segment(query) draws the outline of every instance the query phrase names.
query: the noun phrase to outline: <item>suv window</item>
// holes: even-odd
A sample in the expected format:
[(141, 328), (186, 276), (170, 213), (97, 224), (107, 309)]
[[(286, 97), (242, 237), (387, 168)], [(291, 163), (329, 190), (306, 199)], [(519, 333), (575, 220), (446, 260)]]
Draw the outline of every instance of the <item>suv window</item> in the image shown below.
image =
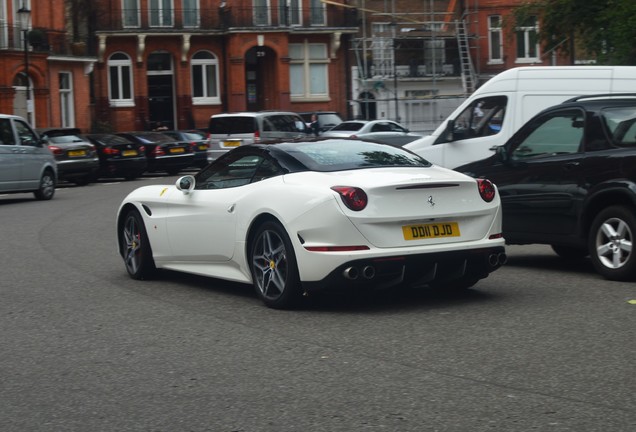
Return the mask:
[(536, 120), (535, 127), (531, 129), (527, 136), (513, 149), (512, 156), (513, 159), (521, 159), (530, 157), (568, 153), (574, 153), (578, 151), (583, 137), (584, 115), (582, 111), (578, 110), (568, 110), (549, 114)]
[(636, 107), (621, 107), (619, 108), (607, 108), (602, 110), (601, 114), (605, 124), (608, 129), (611, 139), (614, 145), (622, 147), (636, 145)]
[(227, 116), (223, 117), (217, 117), (210, 120), (209, 130), (211, 134), (222, 134), (226, 135), (233, 134), (239, 134), (254, 133), (257, 129), (256, 119), (252, 117), (240, 116)]

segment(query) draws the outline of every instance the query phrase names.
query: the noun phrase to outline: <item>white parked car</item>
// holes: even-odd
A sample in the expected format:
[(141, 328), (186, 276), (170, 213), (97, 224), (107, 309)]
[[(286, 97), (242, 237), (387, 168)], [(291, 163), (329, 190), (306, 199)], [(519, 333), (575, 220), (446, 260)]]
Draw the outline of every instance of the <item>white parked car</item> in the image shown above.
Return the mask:
[(174, 185), (155, 185), (139, 188), (126, 197), (119, 208), (116, 226), (120, 253), (130, 276), (138, 280), (149, 277), (158, 269), (168, 269), (253, 284), (258, 295), (268, 307), (289, 308), (315, 289), (352, 286), (385, 287), (403, 284), (453, 289), (469, 287), (501, 266), (505, 260), (504, 240), (501, 234), (500, 200), (494, 185), (487, 180), (473, 178), (429, 163), (417, 155), (393, 146), (363, 141), (328, 140), (244, 145), (230, 151), (196, 174), (180, 177)]
[(322, 133), (321, 137), (328, 138), (332, 138), (336, 137), (343, 138), (352, 138), (372, 140), (394, 145), (402, 145), (423, 137), (417, 134), (412, 133), (405, 127), (396, 122), (388, 120), (352, 120), (350, 121), (345, 121)]

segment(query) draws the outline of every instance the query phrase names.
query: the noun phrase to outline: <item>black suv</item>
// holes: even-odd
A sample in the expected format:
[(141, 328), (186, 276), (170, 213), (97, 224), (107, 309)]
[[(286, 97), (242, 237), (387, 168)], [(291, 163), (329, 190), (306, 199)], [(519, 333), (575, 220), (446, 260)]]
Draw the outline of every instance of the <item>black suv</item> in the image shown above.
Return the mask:
[(589, 255), (596, 271), (608, 279), (617, 280), (633, 280), (636, 276), (636, 249), (632, 249), (636, 231), (636, 94), (616, 94), (577, 97), (542, 111), (528, 122), (489, 158), (456, 168), (456, 170), (475, 177), (487, 177), (498, 186), (502, 202), (504, 236), (508, 244), (549, 244), (558, 255), (566, 258), (582, 258)]

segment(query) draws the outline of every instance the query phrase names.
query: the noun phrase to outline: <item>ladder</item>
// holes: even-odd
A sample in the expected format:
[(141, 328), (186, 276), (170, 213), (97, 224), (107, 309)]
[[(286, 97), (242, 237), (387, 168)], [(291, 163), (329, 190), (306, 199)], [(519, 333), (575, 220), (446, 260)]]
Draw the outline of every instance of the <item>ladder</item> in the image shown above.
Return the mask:
[(455, 22), (461, 70), (461, 75), (464, 92), (467, 94), (474, 92), (476, 88), (477, 79), (471, 57), (468, 35), (466, 29), (466, 24), (464, 19)]

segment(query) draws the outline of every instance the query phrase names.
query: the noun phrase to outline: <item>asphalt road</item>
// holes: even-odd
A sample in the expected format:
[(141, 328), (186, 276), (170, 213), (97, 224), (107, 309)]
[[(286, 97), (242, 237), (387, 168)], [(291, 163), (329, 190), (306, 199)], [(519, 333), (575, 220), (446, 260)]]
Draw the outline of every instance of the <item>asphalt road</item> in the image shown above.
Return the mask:
[(636, 283), (607, 282), (592, 272), (589, 263), (566, 264), (543, 246), (509, 247), (510, 263), (464, 295), (399, 292), (318, 298), (301, 311), (278, 311), (265, 308), (248, 287), (210, 279), (166, 273), (158, 280), (140, 282), (129, 279), (116, 252), (114, 218), (118, 203), (129, 191), (144, 184), (176, 180), (171, 177), (60, 188), (51, 202), (36, 202), (30, 194), (0, 196), (0, 431), (196, 431), (506, 431), (636, 431), (636, 303)]

